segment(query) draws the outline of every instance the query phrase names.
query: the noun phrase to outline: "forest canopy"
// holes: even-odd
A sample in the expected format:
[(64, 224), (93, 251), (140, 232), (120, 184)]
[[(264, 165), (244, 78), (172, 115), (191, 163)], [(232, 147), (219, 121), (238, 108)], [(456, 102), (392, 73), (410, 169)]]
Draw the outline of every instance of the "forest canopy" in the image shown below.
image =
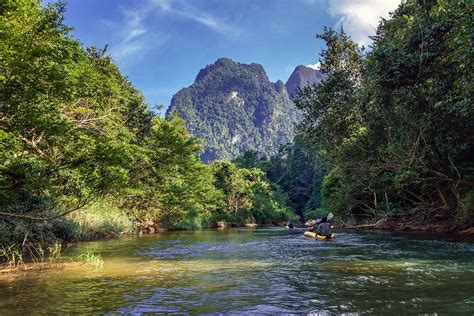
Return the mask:
[(0, 34), (0, 202), (0, 239), (2, 243), (26, 240), (39, 241), (55, 239), (87, 239), (109, 234), (159, 228), (212, 226), (219, 217), (243, 223), (282, 221), (294, 217), (283, 198), (275, 195), (263, 174), (257, 170), (243, 170), (230, 163), (206, 166), (197, 158), (202, 149), (202, 141), (190, 137), (181, 119), (173, 116), (163, 119), (153, 113), (140, 92), (122, 75), (105, 48), (89, 47), (85, 49), (70, 35), (71, 28), (64, 24), (65, 2), (56, 2), (43, 7), (35, 0), (6, 0), (0, 6), (1, 15)]
[(321, 85), (304, 88), (296, 99), (296, 106), (304, 112), (304, 119), (299, 128), (308, 144), (320, 153), (331, 169), (322, 184), (322, 205), (325, 210), (360, 220), (414, 211), (428, 219), (448, 219), (452, 230), (470, 227), (474, 216), (473, 133), (474, 128), (472, 99), (474, 87), (472, 57), (473, 6), (467, 1), (425, 1), (411, 0), (402, 3), (389, 20), (382, 20), (373, 39), (373, 44), (366, 53), (348, 36), (342, 27), (339, 31), (328, 28), (318, 38), (324, 40), (327, 46), (321, 53), (321, 69), (329, 76)]

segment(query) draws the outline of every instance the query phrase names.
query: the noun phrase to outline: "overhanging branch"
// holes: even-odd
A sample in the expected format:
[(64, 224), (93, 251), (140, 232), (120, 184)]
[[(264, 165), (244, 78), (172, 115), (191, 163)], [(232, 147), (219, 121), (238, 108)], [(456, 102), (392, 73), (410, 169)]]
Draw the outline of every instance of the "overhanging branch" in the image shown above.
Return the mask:
[(90, 201), (86, 201), (75, 207), (74, 208), (59, 214), (53, 216), (47, 217), (41, 217), (25, 214), (18, 214), (0, 211), (0, 216), (14, 217), (17, 218), (27, 219), (35, 221), (48, 221), (56, 219), (78, 210), (84, 207)]

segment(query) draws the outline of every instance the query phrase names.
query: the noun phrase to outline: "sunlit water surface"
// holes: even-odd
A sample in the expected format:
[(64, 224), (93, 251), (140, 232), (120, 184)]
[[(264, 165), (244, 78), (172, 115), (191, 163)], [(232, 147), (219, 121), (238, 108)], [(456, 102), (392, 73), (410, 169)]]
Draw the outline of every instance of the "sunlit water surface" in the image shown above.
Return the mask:
[(79, 264), (70, 264), (61, 269), (27, 273), (16, 277), (0, 278), (0, 315), (91, 313), (169, 313), (176, 314), (303, 313), (416, 314), (421, 313), (456, 314), (474, 314), (474, 242), (470, 240), (449, 240), (423, 235), (398, 235), (368, 232), (338, 232), (336, 240), (320, 241), (304, 238), (302, 230), (269, 229), (234, 229), (219, 231), (172, 232), (156, 235), (80, 244), (67, 251), (72, 259), (85, 250), (92, 250), (101, 255), (104, 263), (101, 268)]

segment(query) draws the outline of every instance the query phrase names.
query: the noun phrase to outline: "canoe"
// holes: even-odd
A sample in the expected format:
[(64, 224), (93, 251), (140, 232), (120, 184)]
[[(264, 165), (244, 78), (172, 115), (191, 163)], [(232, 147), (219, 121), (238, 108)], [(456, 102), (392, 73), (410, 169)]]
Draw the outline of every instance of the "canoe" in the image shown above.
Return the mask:
[[(326, 236), (322, 236), (318, 235), (314, 232), (305, 231), (304, 236), (311, 238), (313, 238), (323, 240), (327, 239), (327, 237)], [(333, 234), (332, 233), (330, 239), (336, 238), (335, 237), (335, 235)]]

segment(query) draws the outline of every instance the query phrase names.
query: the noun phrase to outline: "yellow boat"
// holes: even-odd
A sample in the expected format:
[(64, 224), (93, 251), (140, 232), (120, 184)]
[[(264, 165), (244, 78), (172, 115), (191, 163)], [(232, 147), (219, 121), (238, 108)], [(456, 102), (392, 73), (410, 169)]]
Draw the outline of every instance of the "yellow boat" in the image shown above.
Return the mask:
[[(313, 238), (323, 240), (324, 240), (328, 238), (325, 236), (318, 235), (314, 232), (306, 231), (304, 234), (304, 236), (311, 238)], [(336, 238), (334, 234), (331, 234), (330, 239)]]

